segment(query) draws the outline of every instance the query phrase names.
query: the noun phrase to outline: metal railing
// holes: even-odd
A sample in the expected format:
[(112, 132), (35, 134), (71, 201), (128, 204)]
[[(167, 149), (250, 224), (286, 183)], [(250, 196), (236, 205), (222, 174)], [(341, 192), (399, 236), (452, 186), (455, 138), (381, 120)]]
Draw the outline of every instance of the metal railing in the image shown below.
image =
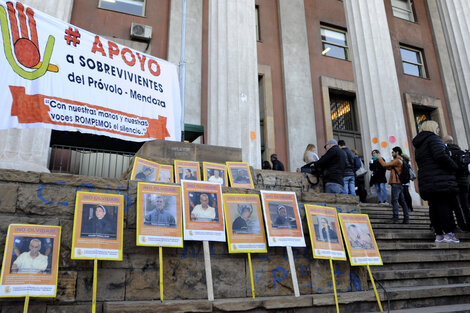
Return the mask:
[(60, 145), (54, 145), (50, 148), (49, 161), (49, 170), (53, 173), (67, 173), (79, 175), (96, 176), (106, 178), (120, 178), (123, 173), (128, 169), (131, 160), (134, 156), (134, 153), (118, 151), (99, 149), (86, 148)]

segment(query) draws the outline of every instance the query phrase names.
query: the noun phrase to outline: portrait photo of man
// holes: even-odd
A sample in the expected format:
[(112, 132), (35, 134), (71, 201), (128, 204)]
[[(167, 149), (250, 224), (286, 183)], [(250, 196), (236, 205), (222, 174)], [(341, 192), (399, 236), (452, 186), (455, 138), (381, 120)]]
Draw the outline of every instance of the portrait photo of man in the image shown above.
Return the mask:
[[(217, 201), (210, 201), (210, 196), (206, 193), (200, 193), (199, 198), (199, 203), (194, 206), (191, 211), (190, 216), (191, 221), (218, 221), (217, 212), (217, 208), (210, 206), (210, 202), (215, 203)], [(193, 198), (196, 202), (196, 200), (193, 194)]]
[[(279, 204), (270, 204), (269, 205), (272, 223), (272, 227), (277, 229), (281, 228), (296, 229), (297, 227), (296, 220), (294, 215), (293, 208), (285, 205)], [(273, 211), (272, 207), (276, 208)]]
[(246, 169), (232, 169), (232, 173), (234, 178), (234, 183), (250, 183), (250, 180), (248, 172)]
[(81, 233), (80, 237), (85, 238), (93, 238), (112, 239), (116, 239), (117, 231), (117, 206), (107, 206), (92, 204), (84, 204), (83, 207), (82, 223), (81, 228)]
[[(148, 226), (169, 227), (176, 227), (176, 222), (175, 218), (176, 210), (176, 201), (175, 197), (172, 197), (154, 194), (145, 194), (145, 208), (144, 225)], [(173, 198), (171, 208), (169, 207), (170, 202), (170, 198)]]
[[(19, 273), (42, 274), (46, 274), (50, 273), (50, 266), (48, 256), (42, 253), (41, 254), (42, 247), (42, 241), (38, 238), (33, 238), (35, 239), (28, 240), (29, 244), (26, 251), (15, 251), (20, 248), (14, 246), (14, 250), (14, 254), (20, 253), (12, 264), (11, 266), (10, 273)], [(49, 255), (52, 251), (49, 249)]]
[(138, 172), (135, 177), (135, 180), (139, 181), (150, 182), (155, 182), (155, 178), (152, 174), (154, 171), (154, 169), (150, 167), (146, 166), (143, 166), (141, 170), (141, 171)]
[(208, 170), (208, 175), (209, 179), (208, 180), (209, 182), (218, 183), (223, 185), (224, 184), (224, 180), (223, 176), (224, 174), (222, 170), (214, 169), (213, 170), (209, 169)]
[(314, 224), (315, 233), (317, 241), (329, 242), (333, 243), (337, 243), (339, 242), (338, 237), (336, 232), (332, 229), (331, 222), (328, 218), (320, 216), (316, 216), (316, 224)]

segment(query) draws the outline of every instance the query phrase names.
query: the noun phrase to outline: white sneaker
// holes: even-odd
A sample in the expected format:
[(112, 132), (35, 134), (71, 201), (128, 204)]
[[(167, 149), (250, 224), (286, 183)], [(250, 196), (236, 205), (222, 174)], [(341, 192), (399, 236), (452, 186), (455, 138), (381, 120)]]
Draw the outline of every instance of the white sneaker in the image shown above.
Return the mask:
[(460, 242), (458, 238), (456, 238), (454, 234), (451, 232), (447, 234), (444, 234), (444, 240), (443, 240), (444, 242), (453, 243), (458, 243)]
[(437, 233), (435, 241), (437, 243), (444, 242), (444, 235), (438, 235)]

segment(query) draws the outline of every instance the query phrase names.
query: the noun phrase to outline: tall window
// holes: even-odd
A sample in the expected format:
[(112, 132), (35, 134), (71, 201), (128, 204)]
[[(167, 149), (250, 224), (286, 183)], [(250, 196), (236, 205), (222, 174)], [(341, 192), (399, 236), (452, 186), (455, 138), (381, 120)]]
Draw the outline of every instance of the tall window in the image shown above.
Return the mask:
[(425, 78), (426, 74), (424, 65), (422, 52), (421, 50), (403, 46), (400, 46), (400, 53), (402, 61), (404, 73), (413, 76)]
[(130, 14), (141, 16), (145, 16), (145, 0), (99, 0), (98, 7), (104, 9)]
[(321, 26), (322, 50), (322, 54), (328, 56), (337, 58), (345, 60), (349, 59), (348, 53), (348, 49), (346, 31), (326, 26)]
[(413, 4), (411, 0), (391, 0), (392, 10), (395, 17), (401, 18), (409, 21), (414, 22), (415, 20), (413, 9)]

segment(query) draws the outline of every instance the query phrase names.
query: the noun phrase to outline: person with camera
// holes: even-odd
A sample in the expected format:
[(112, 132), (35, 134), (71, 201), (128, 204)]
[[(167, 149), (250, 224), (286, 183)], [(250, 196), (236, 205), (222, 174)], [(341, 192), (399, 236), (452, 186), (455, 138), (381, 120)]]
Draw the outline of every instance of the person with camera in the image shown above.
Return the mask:
[(455, 144), (452, 136), (444, 136), (444, 142), (446, 145), (451, 157), (458, 166), (459, 168), (456, 172), (456, 178), (458, 186), (459, 191), (457, 197), (455, 197), (453, 205), (453, 210), (457, 219), (457, 223), (460, 229), (464, 231), (470, 231), (470, 214), (468, 206), (468, 194), (469, 190), (468, 181), (468, 166), (469, 162), (465, 160), (466, 154), (457, 144)]
[(329, 139), (324, 147), (327, 151), (319, 160), (310, 164), (312, 166), (316, 169), (320, 169), (322, 171), (324, 184), (325, 188), (325, 193), (333, 193), (338, 194), (343, 193), (344, 175), (346, 164), (346, 153), (338, 146), (338, 142), (334, 139)]
[(418, 174), (419, 192), (422, 199), (428, 201), (431, 224), (436, 234), (435, 242), (451, 242), (458, 243), (459, 241), (453, 233), (455, 224), (451, 208), (452, 200), (458, 192), (458, 186), (455, 173), (458, 169), (457, 165), (452, 159), (444, 143), (439, 136), (440, 129), (436, 121), (429, 120), (422, 123), (419, 134), (412, 141), (415, 148), (415, 157), (418, 167)]

